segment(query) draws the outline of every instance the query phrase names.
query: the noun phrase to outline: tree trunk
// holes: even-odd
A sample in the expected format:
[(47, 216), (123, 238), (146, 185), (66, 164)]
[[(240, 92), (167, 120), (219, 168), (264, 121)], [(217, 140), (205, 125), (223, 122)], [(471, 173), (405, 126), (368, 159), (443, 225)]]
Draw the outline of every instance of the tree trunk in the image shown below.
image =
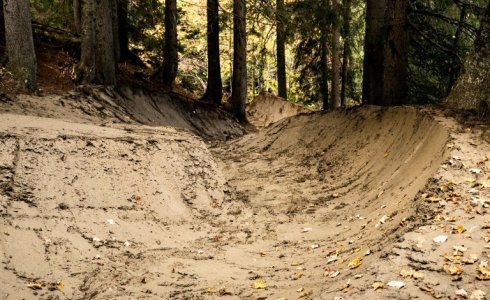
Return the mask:
[[(3, 0), (0, 0), (0, 53), (4, 53), (5, 43), (5, 32), (4, 21), (3, 4)], [(3, 55), (1, 56), (0, 57), (0, 63), (1, 63), (3, 59)]]
[(34, 92), (37, 88), (37, 82), (36, 78), (37, 68), (37, 62), (33, 39), (31, 19), (29, 4), (29, 0), (4, 0), (4, 14), (7, 54), (9, 61), (9, 67), (13, 72), (14, 76), (18, 78), (21, 82), (25, 84), (26, 89), (30, 92)]
[(82, 0), (73, 0), (72, 4), (73, 6), (73, 13), (74, 25), (75, 33), (80, 34), (82, 33), (82, 27), (81, 23), (82, 15)]
[(119, 48), (121, 60), (123, 60), (127, 57), (129, 52), (128, 21), (128, 0), (118, 0), (118, 22)]
[(277, 37), (276, 41), (277, 61), (277, 69), (278, 91), (278, 96), (287, 99), (287, 85), (286, 70), (285, 47), (285, 38), (286, 40), (284, 24), (286, 19), (285, 11), (284, 0), (276, 0), (276, 29)]
[(219, 38), (219, 4), (218, 0), (207, 0), (207, 44), (208, 66), (208, 77), (207, 88), (203, 99), (219, 105), (221, 104), (222, 92), (222, 85), (220, 61)]
[(233, 66), (232, 93), (231, 99), (234, 116), (240, 121), (244, 122), (247, 120), (246, 116), (247, 88), (246, 48), (246, 7), (245, 0), (234, 0), (233, 5), (233, 39), (234, 43)]
[[(329, 107), (329, 100), (328, 77), (328, 64), (327, 60), (328, 54), (328, 40), (326, 24), (327, 24), (326, 16), (327, 15), (325, 11), (325, 19), (320, 22), (324, 26), (321, 26), (320, 30), (321, 34), (320, 41), (320, 66), (321, 68), (320, 91), (323, 100), (323, 104), (322, 108), (325, 112)], [(328, 6), (327, 0), (322, 0), (322, 6), (326, 11)]]
[(113, 44), (115, 64), (117, 67), (117, 62), (121, 61), (120, 43), (119, 38), (119, 20), (118, 11), (119, 3), (118, 5), (119, 0), (111, 0), (112, 10), (112, 28)]
[[(465, 22), (466, 16), (466, 6), (463, 2), (462, 7), (460, 13), (460, 17), (453, 41), (453, 50), (456, 55), (458, 52), (459, 40), (460, 40), (464, 22)], [(452, 87), (457, 79), (457, 76), (460, 70), (460, 69), (457, 62), (455, 58), (452, 58), (452, 62), (451, 66), (449, 70), (449, 78), (447, 92), (449, 94), (452, 88)]]
[(387, 36), (384, 48), (384, 59), (383, 96), (380, 105), (400, 105), (406, 102), (408, 88), (407, 84), (408, 68), (409, 35), (408, 12), (408, 8), (409, 0), (390, 0), (387, 5), (386, 28)]
[(175, 80), (178, 70), (178, 51), (177, 28), (177, 13), (176, 0), (165, 0), (165, 33), (164, 38), (165, 42), (164, 49), (164, 59), (162, 79), (163, 84), (168, 88), (171, 88)]
[(362, 95), (362, 102), (366, 104), (376, 104), (382, 99), (383, 91), (383, 86), (382, 82), (383, 76), (383, 49), (384, 43), (383, 30), (385, 18), (386, 5), (385, 0), (367, 0), (366, 19), (365, 41), (364, 50), (363, 92)]
[(363, 102), (369, 104), (382, 105), (386, 106), (393, 105), (398, 105), (404, 103), (407, 93), (408, 51), (409, 41), (407, 8), (408, 10), (408, 0), (368, 0), (367, 4), (366, 23), (365, 51), (363, 85)]
[(115, 55), (114, 48), (112, 6), (111, 0), (84, 0), (84, 4), (82, 8), (82, 34), (81, 57), (80, 64), (78, 69), (77, 80), (82, 83), (99, 83), (105, 85), (116, 85), (115, 68)]
[(348, 75), (350, 62), (352, 53), (351, 52), (351, 34), (350, 30), (351, 14), (351, 7), (352, 3), (351, 0), (345, 0), (343, 10), (343, 36), (344, 44), (342, 64), (342, 71), (341, 94), (341, 105), (345, 107), (347, 104), (347, 98), (346, 91), (347, 93)]
[(489, 3), (479, 29), (475, 42), (475, 49), (470, 55), (465, 64), (463, 73), (458, 79), (446, 101), (447, 104), (455, 108), (464, 109), (471, 109), (479, 111), (480, 115), (490, 118), (490, 3)]
[(338, 0), (332, 0), (332, 8), (335, 15), (336, 16), (333, 24), (332, 31), (332, 78), (331, 101), (330, 105), (332, 109), (340, 107), (340, 44), (340, 21), (339, 23), (340, 8)]

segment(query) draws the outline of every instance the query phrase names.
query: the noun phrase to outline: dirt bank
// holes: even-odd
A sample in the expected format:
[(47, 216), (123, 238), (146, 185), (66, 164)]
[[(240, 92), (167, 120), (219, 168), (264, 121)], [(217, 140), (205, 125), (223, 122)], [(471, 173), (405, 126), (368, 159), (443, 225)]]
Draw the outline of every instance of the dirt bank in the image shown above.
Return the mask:
[[(156, 104), (147, 98), (130, 97), (94, 96), (91, 91), (81, 98), (77, 95), (41, 98), (22, 98), (18, 101), (4, 100), (0, 106), (0, 206), (1, 213), (0, 256), (3, 267), (0, 271), (1, 298), (14, 299), (129, 299), (138, 298), (161, 299), (258, 299), (297, 298), (324, 299), (362, 297), (387, 298), (428, 296), (414, 283), (400, 291), (386, 288), (374, 292), (371, 286), (375, 280), (386, 280), (398, 277), (401, 256), (393, 256), (393, 250), (441, 210), (421, 196), (443, 180), (441, 169), (454, 175), (444, 164), (457, 148), (445, 146), (456, 125), (414, 108), (390, 108), (362, 107), (328, 113), (309, 113), (282, 120), (259, 132), (228, 142), (214, 142), (212, 148), (202, 137), (227, 139), (241, 128), (219, 112), (191, 121), (187, 105)], [(451, 279), (436, 271), (433, 276), (451, 288)], [(474, 156), (464, 145), (458, 157)], [(470, 143), (452, 134), (453, 143)], [(426, 255), (439, 255), (428, 248)], [(462, 283), (472, 284), (468, 276)], [(198, 136), (192, 132), (206, 130)]]

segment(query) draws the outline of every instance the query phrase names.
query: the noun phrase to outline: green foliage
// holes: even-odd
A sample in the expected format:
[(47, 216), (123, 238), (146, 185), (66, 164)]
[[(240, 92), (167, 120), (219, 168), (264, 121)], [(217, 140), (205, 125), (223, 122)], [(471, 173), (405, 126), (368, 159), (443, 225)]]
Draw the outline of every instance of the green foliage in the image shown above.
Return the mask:
[[(467, 55), (473, 47), (473, 42), (481, 17), (479, 13), (467, 6), (459, 37), (457, 33), (462, 9), (462, 2), (458, 5), (452, 0), (431, 1), (423, 0), (417, 0), (412, 3), (412, 9), (410, 14), (411, 34), (411, 39), (409, 61), (409, 102), (414, 103), (434, 103), (445, 97), (448, 93), (459, 73)], [(471, 3), (484, 8), (487, 0), (476, 0)]]

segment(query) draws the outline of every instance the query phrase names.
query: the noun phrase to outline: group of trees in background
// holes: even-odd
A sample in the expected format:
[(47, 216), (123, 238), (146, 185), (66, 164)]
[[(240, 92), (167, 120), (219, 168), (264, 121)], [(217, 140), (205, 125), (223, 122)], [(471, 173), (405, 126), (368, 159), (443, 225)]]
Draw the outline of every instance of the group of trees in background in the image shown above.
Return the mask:
[[(233, 111), (238, 119), (245, 120), (245, 106), (249, 95), (272, 89), (285, 99), (308, 104), (321, 102), (325, 110), (347, 105), (349, 101), (380, 105), (395, 105), (420, 101), (434, 102), (446, 97), (456, 82), (468, 53), (473, 53), (466, 68), (481, 68), (488, 60), (488, 17), (490, 6), (489, 0), (444, 0), (436, 1), (414, 0), (249, 0), (194, 0), (188, 1), (166, 0), (74, 0), (70, 2), (54, 0), (1, 0), (0, 20), (4, 18), (5, 29), (0, 26), (0, 43), (5, 35), (9, 66), (16, 76), (25, 82), (27, 89), (33, 92), (36, 88), (36, 57), (32, 35), (31, 14), (53, 27), (67, 26), (80, 36), (80, 55), (76, 75), (77, 82), (116, 85), (117, 63), (126, 60), (155, 68), (155, 77), (170, 89), (178, 78), (181, 85), (202, 91), (201, 100), (220, 105), (225, 92), (229, 93)], [(46, 2), (69, 6), (68, 15), (62, 10), (56, 10)], [(488, 73), (475, 71), (471, 78), (485, 76), (488, 83)]]

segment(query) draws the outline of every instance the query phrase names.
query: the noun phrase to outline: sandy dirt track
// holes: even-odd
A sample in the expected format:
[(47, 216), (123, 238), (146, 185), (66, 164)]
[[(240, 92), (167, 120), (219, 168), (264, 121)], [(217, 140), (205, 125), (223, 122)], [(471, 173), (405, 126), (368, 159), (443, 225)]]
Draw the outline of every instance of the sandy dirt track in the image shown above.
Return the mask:
[[(337, 297), (375, 299), (432, 298), (433, 294), (419, 289), (426, 281), (402, 278), (408, 285), (401, 290), (386, 288), (374, 292), (372, 282), (399, 279), (400, 268), (411, 265), (407, 258), (415, 252), (429, 260), (416, 268), (426, 272), (427, 278), (438, 283), (448, 298), (458, 286), (464, 284), (469, 293), (479, 288), (488, 293), (488, 287), (475, 280), (475, 270), (455, 283), (441, 271), (440, 253), (433, 249), (432, 237), (447, 230), (434, 222), (434, 215), (456, 208), (426, 198), (441, 196), (440, 185), (459, 172), (468, 173), (474, 164), (488, 151), (488, 145), (482, 142), (473, 154), (471, 132), (455, 133), (456, 124), (418, 109), (406, 107), (389, 109), (372, 107), (356, 108), (329, 113), (307, 113), (280, 121), (256, 133), (226, 142), (210, 141), (193, 134), (210, 121), (203, 118), (202, 125), (193, 125), (177, 111), (171, 118), (183, 120), (178, 127), (146, 126), (167, 120), (156, 110), (146, 113), (139, 107), (112, 100), (81, 102), (73, 98), (50, 98), (50, 115), (34, 116), (43, 99), (23, 99), (22, 108), (10, 102), (1, 105), (0, 130), (0, 257), (3, 267), (0, 271), (0, 299), (243, 299), (333, 299)], [(466, 245), (483, 260), (485, 214), (476, 216), (467, 211), (477, 229)], [(222, 115), (223, 124), (201, 136), (225, 138), (240, 131)], [(474, 205), (473, 209), (485, 208), (488, 187), (481, 185), (480, 192), (481, 205)], [(488, 162), (483, 161), (475, 180), (487, 180)], [(456, 150), (463, 167), (448, 164)], [(464, 187), (460, 193), (461, 200), (471, 200)], [(453, 241), (469, 237), (447, 233)]]

